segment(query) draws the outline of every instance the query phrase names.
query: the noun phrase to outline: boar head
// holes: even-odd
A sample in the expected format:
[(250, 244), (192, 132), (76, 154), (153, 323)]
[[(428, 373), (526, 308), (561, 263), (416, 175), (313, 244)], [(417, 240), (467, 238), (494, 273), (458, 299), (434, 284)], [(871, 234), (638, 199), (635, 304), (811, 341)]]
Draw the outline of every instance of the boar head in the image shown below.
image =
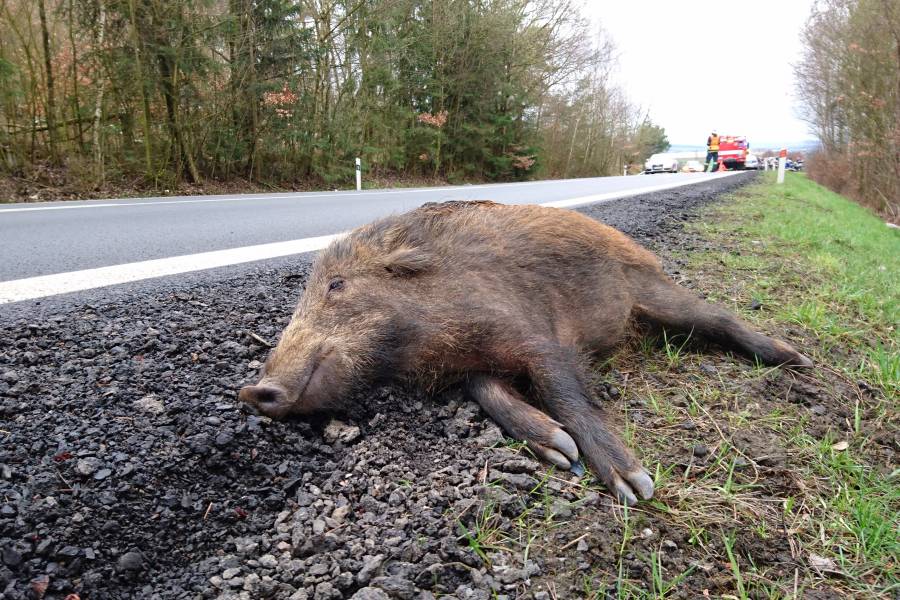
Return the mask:
[(429, 272), (436, 268), (431, 255), (380, 224), (375, 224), (336, 241), (320, 255), (314, 266), (305, 290), (290, 322), (264, 365), (259, 383), (241, 388), (239, 399), (267, 416), (279, 418), (292, 414), (307, 414), (335, 407), (344, 396), (382, 376), (388, 377), (401, 369), (421, 330), (422, 305), (421, 298)]

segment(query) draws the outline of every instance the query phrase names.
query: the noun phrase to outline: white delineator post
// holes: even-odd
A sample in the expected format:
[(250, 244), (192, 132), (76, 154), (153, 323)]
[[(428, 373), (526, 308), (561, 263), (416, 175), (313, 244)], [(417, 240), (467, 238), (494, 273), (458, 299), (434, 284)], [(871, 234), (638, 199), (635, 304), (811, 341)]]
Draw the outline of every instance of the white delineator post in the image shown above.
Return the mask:
[(361, 192), (361, 160), (358, 156), (355, 160), (356, 185), (356, 190)]
[(787, 149), (781, 149), (779, 153), (777, 181), (778, 184), (783, 184), (785, 175), (786, 160), (787, 154)]
[(627, 176), (628, 166), (629, 165), (625, 164), (623, 170), (623, 176)]

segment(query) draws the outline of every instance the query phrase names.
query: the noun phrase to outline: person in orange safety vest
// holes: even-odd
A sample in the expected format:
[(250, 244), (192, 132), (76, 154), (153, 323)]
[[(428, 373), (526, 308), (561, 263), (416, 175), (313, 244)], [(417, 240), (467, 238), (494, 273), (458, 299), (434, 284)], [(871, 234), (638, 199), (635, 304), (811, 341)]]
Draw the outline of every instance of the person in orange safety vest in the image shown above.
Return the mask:
[(716, 164), (718, 160), (719, 142), (719, 135), (713, 130), (707, 141), (707, 154), (706, 159), (707, 167), (707, 171), (711, 171), (714, 167), (711, 166)]

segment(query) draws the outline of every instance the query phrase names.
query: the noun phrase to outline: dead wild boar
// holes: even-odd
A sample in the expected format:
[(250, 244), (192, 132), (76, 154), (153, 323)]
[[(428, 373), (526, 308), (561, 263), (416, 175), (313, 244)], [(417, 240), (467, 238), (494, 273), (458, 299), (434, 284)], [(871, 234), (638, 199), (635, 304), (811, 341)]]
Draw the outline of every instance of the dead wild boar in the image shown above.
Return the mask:
[(411, 376), (427, 386), (454, 378), (510, 436), (526, 441), (536, 454), (566, 470), (582, 457), (610, 490), (629, 505), (654, 494), (653, 480), (606, 422), (587, 389), (580, 353), (609, 351), (622, 340), (632, 319), (701, 335), (770, 365), (807, 367), (813, 363), (788, 344), (755, 332), (730, 312), (705, 302), (667, 277), (654, 255), (617, 230), (572, 211), (534, 206), (513, 206), (479, 201), (435, 203), (361, 227), (335, 242), (320, 254), (293, 317), (265, 364), (259, 384), (243, 387), (239, 399), (273, 418), (334, 408), (350, 391), (384, 378)]

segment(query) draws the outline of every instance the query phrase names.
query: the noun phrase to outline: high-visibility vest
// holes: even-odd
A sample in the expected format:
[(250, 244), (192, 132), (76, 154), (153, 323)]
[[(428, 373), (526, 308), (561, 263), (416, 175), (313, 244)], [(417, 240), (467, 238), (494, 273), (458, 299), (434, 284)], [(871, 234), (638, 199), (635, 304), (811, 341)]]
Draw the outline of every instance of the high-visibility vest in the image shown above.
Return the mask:
[(719, 135), (712, 135), (709, 139), (709, 152), (717, 152), (719, 149)]

